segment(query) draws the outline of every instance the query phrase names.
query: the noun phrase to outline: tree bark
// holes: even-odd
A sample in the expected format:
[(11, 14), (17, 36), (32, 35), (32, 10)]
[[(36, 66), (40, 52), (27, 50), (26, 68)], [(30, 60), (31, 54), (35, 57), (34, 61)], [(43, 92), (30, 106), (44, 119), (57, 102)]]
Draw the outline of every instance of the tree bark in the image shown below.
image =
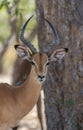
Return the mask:
[(43, 86), (44, 87), (45, 99), (45, 108), (47, 123), (47, 130), (82, 130), (83, 128), (83, 124), (82, 120), (83, 110), (82, 112), (83, 106), (83, 42), (83, 1), (79, 0), (70, 0), (72, 1), (66, 0), (36, 0), (36, 9), (38, 24), (38, 38), (40, 50), (42, 51), (46, 49), (47, 45), (51, 43), (53, 39), (51, 31), (48, 26), (45, 22), (43, 18), (47, 18), (50, 22), (54, 24), (58, 32), (60, 39), (60, 43), (56, 46), (55, 50), (57, 48), (62, 48), (67, 47), (69, 48), (69, 52), (68, 54), (61, 63), (52, 63), (49, 69), (48, 76), (47, 74), (47, 79)]

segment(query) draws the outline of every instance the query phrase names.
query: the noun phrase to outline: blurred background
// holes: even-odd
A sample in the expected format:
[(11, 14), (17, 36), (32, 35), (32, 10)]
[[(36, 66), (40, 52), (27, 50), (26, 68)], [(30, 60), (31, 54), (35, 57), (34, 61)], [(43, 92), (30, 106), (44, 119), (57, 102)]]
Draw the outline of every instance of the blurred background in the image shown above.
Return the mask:
[[(22, 0), (18, 1), (14, 0), (1, 0), (0, 3), (0, 73), (3, 74), (3, 73), (6, 74), (12, 73), (13, 65), (16, 59), (17, 54), (16, 53), (14, 49), (14, 46), (15, 44), (19, 44), (19, 36), (21, 29), (21, 28), (23, 24), (30, 16), (34, 14), (34, 17), (35, 15), (35, 1), (31, 0)], [(36, 18), (35, 16), (32, 21), (32, 22), (29, 23), (28, 30), (26, 30), (26, 34), (33, 43), (37, 43), (36, 33), (34, 31), (32, 34), (32, 30), (33, 30), (33, 32), (36, 27)], [(9, 68), (11, 69), (6, 69)], [(36, 44), (35, 46), (37, 46)]]

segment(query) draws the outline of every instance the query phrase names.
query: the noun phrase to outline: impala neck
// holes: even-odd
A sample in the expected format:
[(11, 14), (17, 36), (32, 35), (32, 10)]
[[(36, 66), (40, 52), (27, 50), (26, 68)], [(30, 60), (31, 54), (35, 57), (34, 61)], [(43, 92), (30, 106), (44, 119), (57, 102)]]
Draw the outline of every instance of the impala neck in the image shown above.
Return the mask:
[[(32, 66), (31, 71), (28, 77), (25, 81), (21, 86), (28, 86), (29, 88), (29, 85), (31, 89), (32, 87), (33, 89), (39, 87), (37, 88), (41, 88), (41, 86), (42, 84), (36, 80), (36, 74)], [(33, 88), (33, 87), (34, 87), (35, 88)]]
[(17, 99), (19, 106), (20, 104), (20, 109), (22, 113), (23, 110), (23, 115), (24, 115), (30, 111), (37, 102), (41, 88), (42, 84), (41, 84), (35, 79), (36, 75), (33, 68), (32, 67), (30, 74), (24, 83), (20, 85), (17, 89), (16, 94), (15, 92), (16, 97), (16, 101)]

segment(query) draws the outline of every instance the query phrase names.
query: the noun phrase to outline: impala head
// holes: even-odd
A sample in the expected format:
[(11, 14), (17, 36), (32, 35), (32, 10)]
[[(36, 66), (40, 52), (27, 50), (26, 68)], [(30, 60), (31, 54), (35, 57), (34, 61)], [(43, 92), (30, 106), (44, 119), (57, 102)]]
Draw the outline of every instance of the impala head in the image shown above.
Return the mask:
[[(27, 48), (26, 48), (23, 46), (19, 45), (15, 45), (15, 49), (17, 50), (19, 56), (23, 58), (24, 59), (26, 59), (31, 62), (32, 68), (30, 68), (34, 71), (33, 72), (35, 75), (34, 79), (35, 79), (40, 83), (44, 82), (46, 78), (47, 70), (47, 69), (50, 64), (50, 62), (61, 60), (64, 56), (68, 50), (68, 48), (58, 49), (57, 49), (53, 51), (52, 52), (52, 47), (53, 49), (58, 41), (59, 43), (59, 39), (56, 31), (52, 24), (47, 20), (45, 18), (45, 20), (49, 25), (51, 28), (55, 38), (54, 42), (47, 48), (48, 52), (45, 52), (47, 51), (40, 53), (42, 52), (37, 52), (37, 51), (31, 43), (24, 38), (24, 32), (28, 23), (32, 17), (32, 15), (26, 22), (23, 27), (20, 35), (20, 38), (23, 43), (29, 47)], [(51, 52), (50, 50), (51, 48)]]

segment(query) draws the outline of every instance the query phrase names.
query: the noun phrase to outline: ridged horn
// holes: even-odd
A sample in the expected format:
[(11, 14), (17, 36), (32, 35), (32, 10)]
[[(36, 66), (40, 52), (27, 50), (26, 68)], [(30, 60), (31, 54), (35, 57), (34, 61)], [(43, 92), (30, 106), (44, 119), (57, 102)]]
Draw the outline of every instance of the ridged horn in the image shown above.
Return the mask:
[(48, 46), (46, 50), (48, 51), (45, 53), (50, 53), (50, 51), (52, 51), (55, 47), (57, 43), (58, 45), (59, 41), (59, 37), (55, 28), (46, 18), (45, 20), (49, 25), (51, 28), (54, 35), (54, 41), (50, 44)]
[(35, 49), (31, 42), (24, 38), (24, 33), (27, 25), (33, 16), (33, 14), (25, 23), (22, 28), (20, 35), (20, 39), (24, 44), (28, 46), (28, 48), (33, 52), (31, 53), (36, 53), (37, 52), (36, 47)]

